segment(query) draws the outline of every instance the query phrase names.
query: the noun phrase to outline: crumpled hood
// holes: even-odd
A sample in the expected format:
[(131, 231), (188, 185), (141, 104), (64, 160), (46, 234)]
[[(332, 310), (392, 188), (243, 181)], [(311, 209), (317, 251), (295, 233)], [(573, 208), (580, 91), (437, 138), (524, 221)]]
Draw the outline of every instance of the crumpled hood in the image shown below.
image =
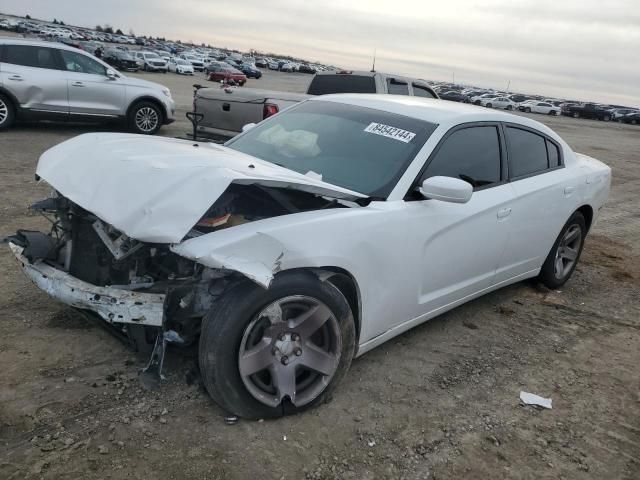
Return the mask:
[(112, 133), (92, 133), (78, 136), (49, 149), (40, 158), (36, 173), (60, 193), (72, 201), (129, 236), (138, 240), (155, 243), (178, 243), (232, 183), (261, 185), (296, 189), (337, 198), (352, 199), (362, 198), (366, 196), (295, 172), (219, 145), (186, 141), (162, 137)]

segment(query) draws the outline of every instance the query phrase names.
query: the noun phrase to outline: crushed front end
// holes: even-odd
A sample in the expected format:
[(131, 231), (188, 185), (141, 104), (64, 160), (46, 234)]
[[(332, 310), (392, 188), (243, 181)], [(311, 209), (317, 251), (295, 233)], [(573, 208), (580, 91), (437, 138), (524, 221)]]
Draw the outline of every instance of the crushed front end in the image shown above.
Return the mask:
[(120, 232), (64, 197), (58, 195), (34, 204), (31, 208), (43, 214), (52, 223), (49, 233), (21, 230), (6, 239), (26, 276), (41, 289), (57, 300), (101, 319), (136, 350), (150, 350), (159, 332), (172, 332), (168, 335), (174, 342), (184, 346), (192, 345), (198, 337), (201, 319), (218, 292), (223, 292), (226, 283), (232, 279), (234, 273), (209, 269), (170, 251), (169, 245), (140, 242)]

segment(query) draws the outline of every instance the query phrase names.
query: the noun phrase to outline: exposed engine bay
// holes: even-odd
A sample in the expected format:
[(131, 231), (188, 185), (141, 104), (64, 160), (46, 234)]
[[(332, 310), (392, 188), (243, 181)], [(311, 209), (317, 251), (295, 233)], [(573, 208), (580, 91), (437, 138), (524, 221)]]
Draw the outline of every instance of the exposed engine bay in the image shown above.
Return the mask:
[[(232, 270), (210, 268), (174, 253), (168, 244), (141, 242), (126, 235), (56, 192), (56, 195), (31, 205), (31, 209), (40, 213), (52, 224), (49, 234), (21, 230), (7, 240), (23, 249), (21, 254), (29, 263), (40, 262), (55, 268), (86, 284), (141, 295), (134, 303), (142, 313), (126, 315), (98, 312), (135, 350), (150, 350), (159, 331), (169, 332), (169, 341), (182, 346), (194, 345), (199, 335), (201, 319), (215, 301), (229, 286), (244, 277), (239, 273)], [(333, 199), (294, 189), (269, 187), (256, 184), (245, 185), (231, 184), (187, 234), (183, 240), (193, 238), (246, 223), (278, 216), (308, 211), (335, 208), (350, 208), (351, 202)], [(161, 320), (144, 314), (147, 294), (163, 295)], [(105, 295), (93, 294), (92, 299), (96, 305), (105, 301)], [(110, 301), (119, 305), (122, 301), (114, 296)]]

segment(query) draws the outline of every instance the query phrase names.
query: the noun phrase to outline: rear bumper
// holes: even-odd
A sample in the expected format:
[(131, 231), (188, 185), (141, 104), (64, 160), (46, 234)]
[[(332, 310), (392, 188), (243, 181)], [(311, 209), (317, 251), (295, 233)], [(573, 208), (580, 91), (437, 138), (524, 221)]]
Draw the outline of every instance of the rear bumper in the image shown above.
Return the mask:
[(54, 298), (70, 306), (84, 310), (92, 311), (108, 323), (118, 323), (154, 326), (161, 326), (163, 320), (165, 295), (161, 294), (143, 293), (127, 290), (96, 286), (78, 279), (41, 261), (36, 260), (31, 264), (22, 254), (23, 248), (10, 242), (9, 246), (25, 274), (34, 284)]

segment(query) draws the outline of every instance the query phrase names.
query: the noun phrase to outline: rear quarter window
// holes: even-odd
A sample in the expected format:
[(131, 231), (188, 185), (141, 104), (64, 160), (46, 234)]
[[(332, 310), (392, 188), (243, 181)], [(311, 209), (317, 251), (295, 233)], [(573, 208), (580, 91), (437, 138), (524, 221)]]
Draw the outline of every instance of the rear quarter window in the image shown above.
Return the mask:
[(334, 75), (316, 75), (313, 79), (308, 89), (308, 94), (313, 95), (319, 95), (339, 93), (376, 93), (375, 81), (373, 76), (366, 76), (346, 74), (336, 74)]

